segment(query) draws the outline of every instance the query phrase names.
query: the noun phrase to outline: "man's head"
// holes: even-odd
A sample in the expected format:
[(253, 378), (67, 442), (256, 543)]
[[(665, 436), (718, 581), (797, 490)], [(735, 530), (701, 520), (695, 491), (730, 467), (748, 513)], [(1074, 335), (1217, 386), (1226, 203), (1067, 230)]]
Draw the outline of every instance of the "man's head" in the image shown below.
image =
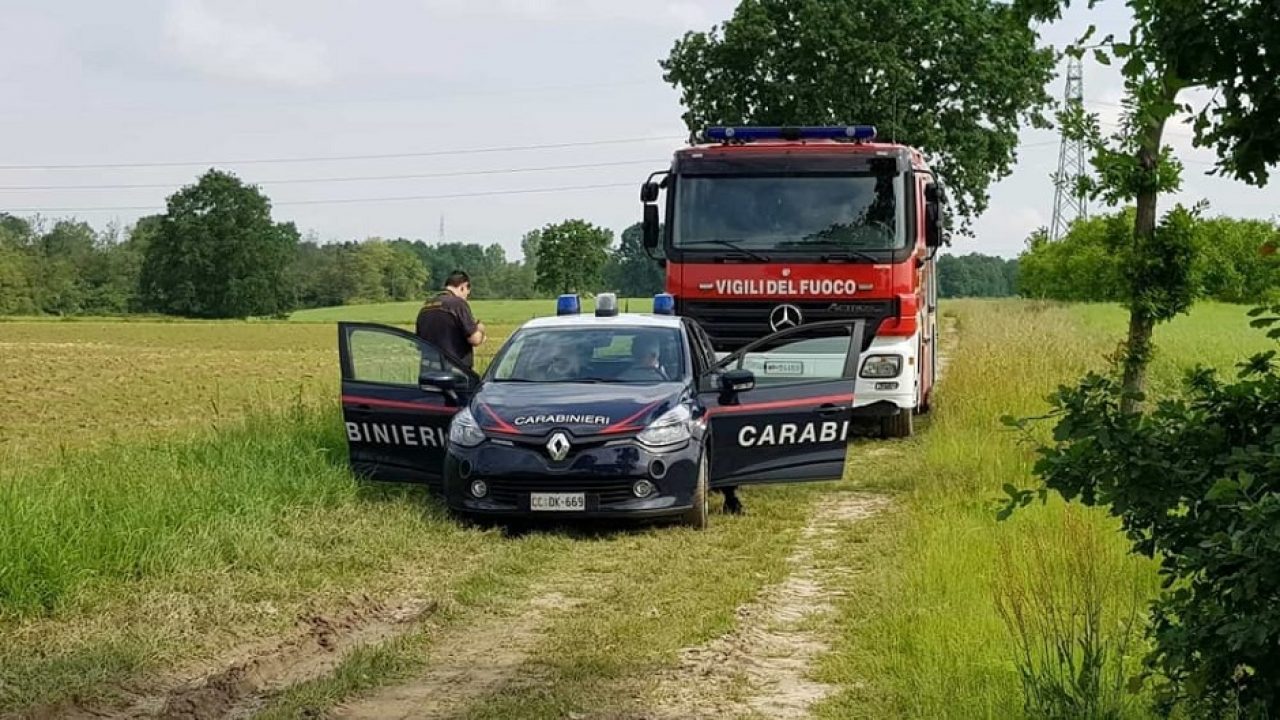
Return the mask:
[(469, 276), (465, 271), (455, 270), (445, 279), (445, 289), (464, 299), (468, 299), (471, 292), (471, 284)]
[(632, 359), (638, 367), (655, 368), (659, 367), (659, 339), (650, 334), (640, 334), (633, 338), (631, 350)]
[(548, 380), (565, 380), (577, 378), (581, 371), (581, 359), (577, 348), (569, 343), (554, 345), (547, 354), (545, 372)]

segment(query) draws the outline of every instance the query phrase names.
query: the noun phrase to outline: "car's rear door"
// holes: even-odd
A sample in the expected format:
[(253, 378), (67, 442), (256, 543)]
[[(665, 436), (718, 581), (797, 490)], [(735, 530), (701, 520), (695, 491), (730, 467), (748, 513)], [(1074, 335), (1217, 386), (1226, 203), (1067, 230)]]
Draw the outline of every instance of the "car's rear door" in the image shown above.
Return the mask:
[[(863, 342), (864, 320), (822, 322), (794, 327), (760, 339), (724, 358), (700, 382), (700, 397), (711, 432), (710, 480), (713, 487), (752, 483), (830, 480), (842, 477), (847, 448), (858, 362)], [(729, 394), (720, 388), (722, 374), (733, 369), (748, 369), (754, 373), (754, 388)]]
[[(401, 329), (375, 324), (344, 322), (338, 323), (343, 417), (352, 471), (379, 480), (429, 483), (437, 486), (441, 481), (450, 421), (479, 382), (475, 374), (425, 341)], [(457, 388), (451, 391), (425, 384), (422, 378), (449, 372), (457, 378)]]

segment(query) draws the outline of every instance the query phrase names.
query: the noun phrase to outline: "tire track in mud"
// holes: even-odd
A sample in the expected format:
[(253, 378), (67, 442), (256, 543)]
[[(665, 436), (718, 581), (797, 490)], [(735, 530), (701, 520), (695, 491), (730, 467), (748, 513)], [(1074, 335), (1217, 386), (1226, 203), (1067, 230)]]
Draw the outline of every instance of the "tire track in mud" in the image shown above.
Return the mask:
[(813, 663), (830, 648), (827, 640), (811, 627), (834, 610), (833, 602), (839, 594), (828, 586), (839, 570), (819, 567), (814, 551), (831, 546), (839, 529), (875, 515), (890, 506), (887, 497), (869, 494), (837, 493), (824, 497), (802, 532), (795, 549), (786, 561), (792, 572), (781, 582), (762, 590), (755, 601), (738, 609), (735, 629), (702, 645), (681, 650), (679, 668), (661, 675), (654, 698), (657, 704), (640, 716), (648, 720), (674, 720), (678, 718), (734, 718), (752, 714), (785, 720), (807, 717), (809, 708), (836, 688), (808, 678)]
[(555, 587), (536, 590), (533, 598), (516, 607), (452, 629), (433, 642), (430, 651), (430, 665), (419, 676), (408, 682), (384, 688), (367, 697), (351, 700), (333, 709), (327, 716), (345, 720), (424, 719), (460, 716), (472, 702), (516, 683), (536, 682), (537, 678), (525, 662), (557, 613), (577, 607), (583, 600), (562, 593), (560, 589), (570, 587), (572, 583), (562, 580)]
[(365, 600), (342, 613), (331, 615), (310, 614), (298, 618), (299, 631), (286, 639), (257, 644), (230, 654), (217, 664), (217, 669), (161, 681), (144, 692), (123, 692), (123, 701), (113, 707), (67, 703), (33, 709), (17, 717), (86, 719), (103, 718), (194, 720), (248, 717), (263, 704), (270, 694), (286, 687), (328, 675), (355, 649), (391, 639), (405, 632), (439, 608), (434, 601), (415, 599), (389, 604)]

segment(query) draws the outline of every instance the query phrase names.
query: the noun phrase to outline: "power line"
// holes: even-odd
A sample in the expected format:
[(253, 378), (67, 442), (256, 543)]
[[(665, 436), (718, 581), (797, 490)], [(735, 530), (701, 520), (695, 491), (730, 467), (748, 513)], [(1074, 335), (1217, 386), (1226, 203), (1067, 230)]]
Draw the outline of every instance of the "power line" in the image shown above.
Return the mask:
[[(321, 205), (451, 199), (490, 196), (530, 194), (627, 187), (638, 187), (636, 182), (609, 183), (541, 188), (534, 188), (426, 195), (394, 196), (355, 198), (321, 199), (272, 202), (272, 206), (303, 205)], [(10, 213), (83, 212), (118, 211), (138, 211), (161, 210), (161, 207), (154, 205), (138, 206), (59, 207), (31, 208), (5, 208)]]
[[(365, 176), (348, 176), (259, 180), (251, 183), (265, 185), (292, 184), (423, 179), (507, 174), (627, 166), (668, 162), (669, 158), (657, 160), (630, 160), (611, 162), (574, 164), (498, 169), (475, 170), (432, 173)], [(114, 184), (100, 185), (46, 185), (0, 186), (0, 191), (71, 190), (107, 190), (172, 188), (180, 183), (165, 183)]]
[(50, 170), (196, 166), (215, 165), (234, 165), (284, 163), (304, 163), (361, 160), (394, 159), (416, 157), (434, 157), (566, 148), (638, 143), (658, 141), (684, 140), (686, 136), (659, 136), (649, 137), (554, 143), (533, 145), (493, 147), (413, 152), (335, 156), (320, 156), (226, 160), (95, 163), (55, 164), (14, 164), (0, 165), (0, 170)]

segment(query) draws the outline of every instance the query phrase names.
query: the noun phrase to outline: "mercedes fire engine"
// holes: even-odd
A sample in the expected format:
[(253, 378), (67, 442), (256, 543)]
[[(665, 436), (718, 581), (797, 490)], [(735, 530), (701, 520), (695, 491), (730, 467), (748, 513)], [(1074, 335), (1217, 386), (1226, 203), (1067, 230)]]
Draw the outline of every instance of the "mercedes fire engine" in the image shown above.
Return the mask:
[(937, 285), (935, 255), (945, 241), (945, 195), (942, 182), (917, 148), (876, 141), (874, 126), (830, 127), (710, 127), (697, 142), (676, 152), (669, 169), (651, 174), (641, 189), (645, 249), (666, 267), (666, 290), (676, 298), (677, 313), (696, 319), (708, 332), (717, 352), (730, 352), (771, 332), (806, 323), (842, 319), (865, 319), (866, 332), (854, 400), (857, 415), (877, 419), (885, 436), (902, 437), (912, 434), (915, 414), (927, 412), (937, 375)]

